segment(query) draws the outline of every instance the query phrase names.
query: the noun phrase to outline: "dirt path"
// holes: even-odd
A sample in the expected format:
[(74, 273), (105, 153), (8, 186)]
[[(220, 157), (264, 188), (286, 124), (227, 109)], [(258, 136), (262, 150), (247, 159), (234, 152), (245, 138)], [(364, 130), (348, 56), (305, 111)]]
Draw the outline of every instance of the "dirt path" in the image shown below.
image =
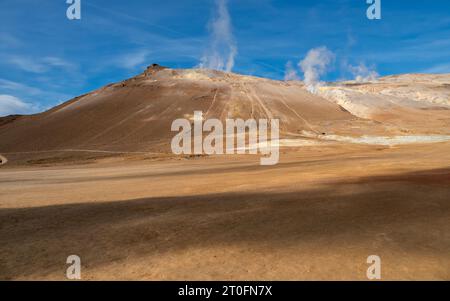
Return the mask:
[[(136, 152), (124, 151), (115, 151), (101, 150), (81, 149), (58, 149), (56, 150), (45, 150), (39, 151), (19, 152), (10, 152), (6, 154), (10, 154), (14, 155), (21, 154), (34, 154), (45, 153), (66, 152), (85, 152), (96, 153), (117, 154), (153, 154), (149, 152), (143, 152), (134, 151)], [(6, 160), (6, 158), (0, 155), (1, 158)]]

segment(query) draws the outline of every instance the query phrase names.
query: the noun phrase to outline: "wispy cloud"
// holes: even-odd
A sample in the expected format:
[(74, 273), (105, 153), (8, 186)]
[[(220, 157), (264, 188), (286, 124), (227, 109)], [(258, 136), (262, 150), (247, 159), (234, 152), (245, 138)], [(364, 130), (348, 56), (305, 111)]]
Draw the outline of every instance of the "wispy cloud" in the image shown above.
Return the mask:
[(18, 39), (12, 35), (8, 33), (4, 32), (0, 32), (0, 48), (11, 48), (16, 47), (22, 45), (22, 42)]
[(0, 90), (3, 91), (7, 91), (11, 92), (11, 91), (15, 92), (20, 91), (29, 95), (37, 95), (42, 93), (43, 91), (37, 88), (31, 87), (27, 85), (5, 79), (0, 78)]
[(24, 71), (35, 73), (42, 73), (46, 72), (48, 68), (44, 65), (30, 58), (18, 56), (13, 56), (9, 58), (8, 63)]
[(46, 57), (42, 59), (42, 63), (50, 67), (60, 68), (68, 71), (72, 71), (77, 69), (78, 68), (77, 65), (71, 62), (66, 60), (59, 57)]
[(445, 73), (450, 73), (450, 63), (443, 63), (445, 64), (441, 64), (435, 65), (422, 71), (422, 73), (438, 73), (436, 74)]
[(116, 59), (117, 63), (117, 66), (119, 66), (126, 69), (130, 69), (132, 70), (144, 64), (148, 65), (148, 59), (150, 52), (149, 50), (144, 49), (133, 52), (122, 55), (121, 55)]
[(76, 69), (76, 65), (70, 62), (58, 57), (52, 57), (50, 56), (42, 58), (34, 58), (16, 55), (12, 55), (5, 61), (8, 63), (24, 71), (35, 73), (45, 73), (50, 71), (55, 68), (62, 69), (68, 71), (72, 71)]
[[(6, 79), (0, 78), (0, 94), (3, 95), (3, 107), (8, 107), (8, 114), (26, 114), (35, 113), (51, 107), (56, 104), (58, 104), (71, 98), (72, 96), (65, 93), (58, 92), (53, 89), (42, 89)], [(16, 100), (20, 100), (23, 104), (21, 104)], [(8, 96), (8, 99), (4, 96)], [(5, 104), (6, 101), (8, 105)]]

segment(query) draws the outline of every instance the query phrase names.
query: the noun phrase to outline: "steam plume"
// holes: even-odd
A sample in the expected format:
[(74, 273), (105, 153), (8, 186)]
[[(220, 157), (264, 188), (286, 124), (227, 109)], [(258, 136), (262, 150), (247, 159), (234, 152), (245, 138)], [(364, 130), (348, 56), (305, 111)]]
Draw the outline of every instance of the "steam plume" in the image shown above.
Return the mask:
[(291, 61), (288, 61), (285, 67), (285, 75), (284, 80), (287, 81), (293, 81), (300, 80), (300, 79)]
[(220, 70), (229, 72), (232, 71), (237, 53), (237, 46), (232, 31), (231, 18), (227, 6), (227, 0), (215, 0), (216, 8), (215, 14), (209, 25), (210, 37), (210, 47), (201, 59), (200, 68), (204, 68)]
[(379, 76), (379, 74), (372, 68), (368, 68), (365, 64), (361, 63), (359, 65), (355, 66), (349, 65), (348, 67), (351, 73), (352, 73), (354, 77), (357, 82), (364, 82), (375, 81)]
[(326, 73), (331, 64), (334, 60), (335, 56), (330, 50), (323, 46), (324, 47), (315, 48), (310, 50), (304, 60), (299, 63), (299, 67), (300, 67), (304, 74), (304, 79), (307, 89), (312, 93), (316, 93), (317, 87), (321, 85), (320, 76)]

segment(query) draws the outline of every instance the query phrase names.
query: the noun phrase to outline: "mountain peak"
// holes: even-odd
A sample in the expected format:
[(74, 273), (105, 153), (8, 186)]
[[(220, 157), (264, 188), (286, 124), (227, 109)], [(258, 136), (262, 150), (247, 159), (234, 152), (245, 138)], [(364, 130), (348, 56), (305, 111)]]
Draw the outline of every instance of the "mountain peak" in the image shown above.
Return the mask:
[(147, 67), (147, 68), (144, 73), (146, 74), (144, 75), (151, 75), (157, 72), (168, 68), (155, 63), (154, 63)]

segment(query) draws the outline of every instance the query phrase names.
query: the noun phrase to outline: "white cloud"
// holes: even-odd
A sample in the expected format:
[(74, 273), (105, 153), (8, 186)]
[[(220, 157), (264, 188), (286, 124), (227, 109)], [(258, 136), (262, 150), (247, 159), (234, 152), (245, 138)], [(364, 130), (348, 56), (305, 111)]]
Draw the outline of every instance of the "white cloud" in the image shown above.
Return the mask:
[[(68, 94), (55, 92), (50, 89), (40, 89), (17, 82), (1, 78), (0, 79), (0, 88), (2, 100), (1, 104), (4, 104), (4, 107), (11, 107), (5, 103), (11, 104), (15, 103), (17, 108), (29, 108), (25, 111), (19, 110), (10, 114), (27, 114), (36, 113), (48, 109), (54, 105), (44, 104), (49, 101), (53, 104), (58, 104), (74, 96)], [(37, 104), (31, 104), (22, 100), (25, 99), (32, 99)], [(27, 106), (19, 105), (18, 100)], [(2, 111), (1, 107), (0, 111)]]
[(0, 116), (5, 116), (15, 114), (29, 114), (34, 113), (38, 111), (36, 107), (33, 105), (25, 102), (18, 98), (14, 96), (8, 95), (0, 95)]
[(236, 42), (232, 32), (231, 18), (227, 6), (227, 0), (215, 0), (216, 10), (214, 19), (210, 22), (210, 32), (211, 36), (210, 47), (202, 58), (201, 60), (200, 67), (203, 68), (221, 70), (229, 72), (233, 69), (235, 61), (235, 57), (237, 54), (238, 50)]
[(299, 66), (304, 74), (304, 80), (308, 90), (312, 93), (316, 93), (317, 87), (321, 85), (320, 77), (325, 74), (328, 70), (331, 64), (335, 60), (335, 56), (327, 47), (324, 46), (316, 48), (310, 50), (304, 60), (300, 61)]

